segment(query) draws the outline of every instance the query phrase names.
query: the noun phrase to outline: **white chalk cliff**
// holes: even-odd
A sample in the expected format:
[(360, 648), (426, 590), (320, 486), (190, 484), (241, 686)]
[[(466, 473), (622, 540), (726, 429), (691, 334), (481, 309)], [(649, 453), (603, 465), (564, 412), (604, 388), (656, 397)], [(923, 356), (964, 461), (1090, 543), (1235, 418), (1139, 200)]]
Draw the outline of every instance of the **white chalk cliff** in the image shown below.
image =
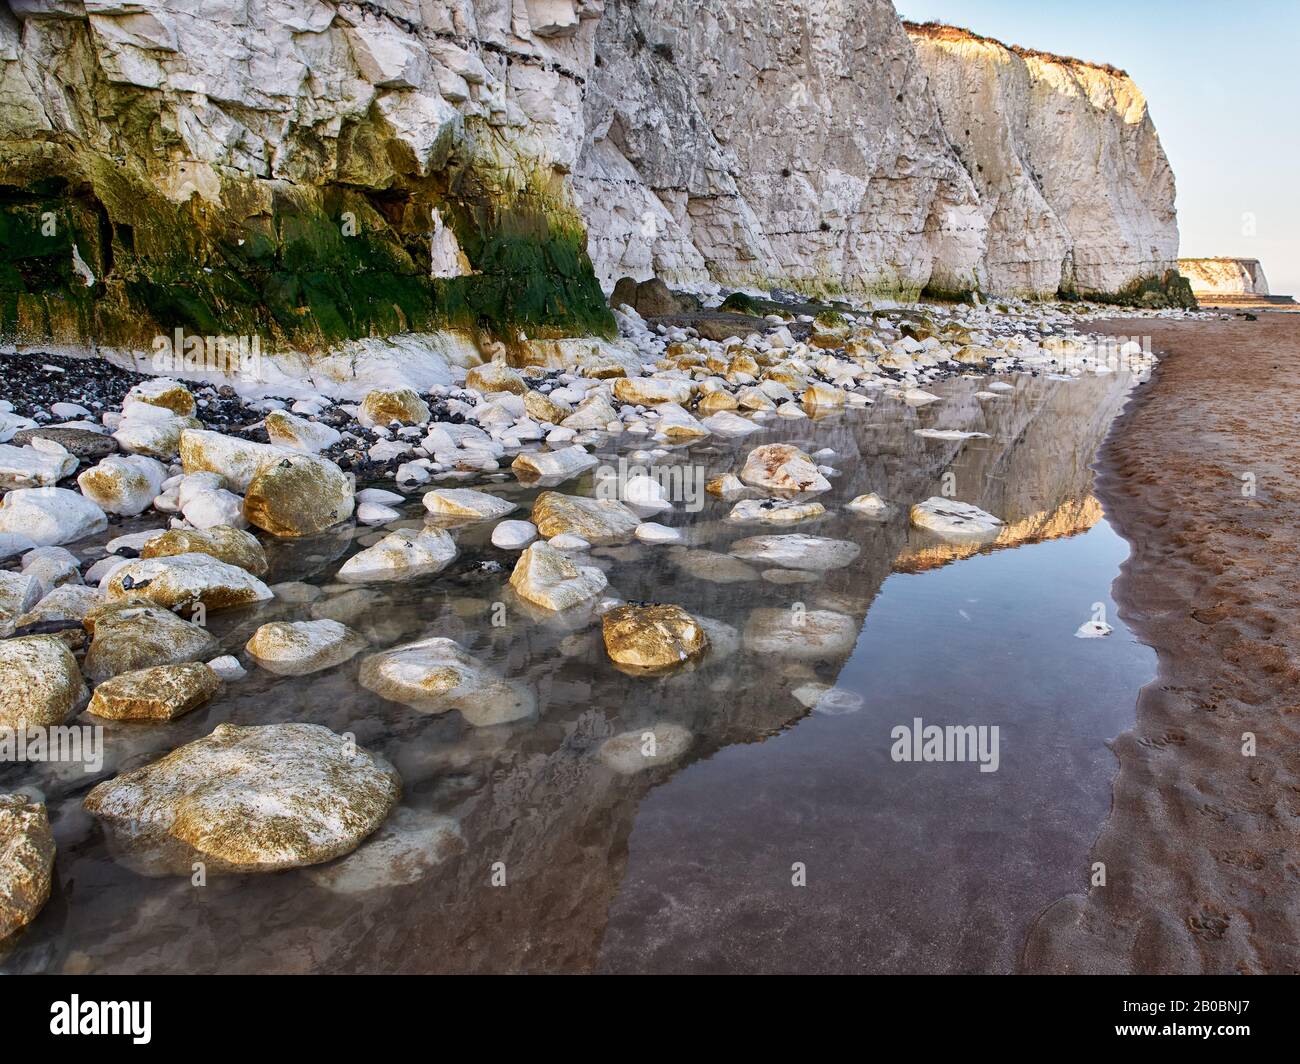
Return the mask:
[(1085, 294), (1113, 294), (1176, 266), (1178, 247), (1173, 174), (1158, 138), (1143, 95), (1127, 74), (1112, 67), (1019, 49), (953, 27), (909, 24), (908, 28), (949, 137), (977, 187), (988, 231), (981, 275), (990, 291), (1045, 296), (1063, 289)]
[(950, 148), (911, 45), (888, 0), (607, 0), (596, 43), (597, 63), (586, 99), (586, 140), (576, 176), (590, 230), (589, 248), (599, 276), (607, 284), (623, 275), (685, 281), (709, 277), (728, 284), (784, 285), (823, 291), (918, 291), (927, 284), (968, 291), (983, 253), (985, 223), (973, 183)]
[(0, 205), (9, 239), (0, 251), (0, 342), (88, 339), (146, 346), (156, 330), (263, 335), (270, 344), (317, 351), (351, 338), (442, 328), (542, 336), (611, 328), (601, 293), (622, 276), (864, 293), (1116, 291), (1173, 265), (1178, 251), (1172, 177), (1141, 95), (1129, 79), (1103, 68), (1015, 53), (991, 41), (910, 38), (888, 0), (372, 0), (10, 0), (0, 11)]
[(1270, 296), (1267, 280), (1258, 259), (1220, 257), (1181, 259), (1179, 263), (1180, 272), (1188, 278), (1194, 293), (1198, 296)]

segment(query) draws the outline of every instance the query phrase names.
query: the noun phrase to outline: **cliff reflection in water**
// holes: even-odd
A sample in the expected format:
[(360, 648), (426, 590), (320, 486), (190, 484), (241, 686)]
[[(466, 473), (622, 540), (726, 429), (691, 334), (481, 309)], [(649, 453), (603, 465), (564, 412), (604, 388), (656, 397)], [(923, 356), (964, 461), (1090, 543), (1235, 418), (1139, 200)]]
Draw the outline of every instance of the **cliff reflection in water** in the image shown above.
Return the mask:
[[(330, 614), (362, 631), (377, 648), (427, 635), (448, 635), (509, 676), (532, 685), (540, 705), (537, 719), (474, 730), (453, 713), (433, 718), (378, 699), (356, 683), (357, 662), (287, 683), (259, 671), (230, 686), (208, 706), (163, 729), (108, 724), (104, 776), (141, 764), (229, 722), (309, 721), (351, 734), (396, 765), (405, 783), (400, 817), (390, 826), (428, 852), (433, 868), (415, 879), (410, 860), (395, 859), (373, 840), (346, 860), (357, 872), (342, 881), (309, 869), (257, 877), (212, 877), (198, 888), (185, 879), (140, 877), (109, 848), (79, 802), (97, 778), (53, 769), (36, 777), (46, 794), (60, 850), (59, 883), (43, 918), (0, 963), (8, 971), (588, 971), (594, 969), (941, 969), (1007, 965), (1022, 923), (1077, 880), (1108, 794), (1109, 756), (1089, 735), (1067, 754), (1073, 769), (1017, 775), (1013, 756), (998, 774), (946, 773), (937, 792), (931, 781), (899, 776), (886, 795), (877, 792), (888, 743), (825, 732), (798, 763), (799, 786), (763, 767), (840, 718), (816, 714), (793, 693), (817, 682), (866, 698), (865, 721), (890, 662), (875, 662), (869, 677), (861, 663), (889, 641), (875, 638), (868, 614), (890, 576), (1075, 534), (1094, 527), (1101, 509), (1092, 496), (1089, 463), (1132, 382), (1115, 374), (1066, 381), (1018, 377), (1016, 391), (998, 399), (976, 399), (977, 380), (953, 380), (934, 387), (946, 400), (916, 411), (890, 400), (812, 421), (774, 421), (741, 443), (715, 440), (678, 452), (710, 475), (737, 468), (750, 447), (779, 439), (836, 451), (833, 491), (822, 497), (830, 513), (790, 528), (737, 525), (723, 520), (731, 505), (709, 497), (702, 512), (657, 519), (683, 528), (684, 547), (637, 544), (593, 550), (614, 595), (673, 603), (726, 624), (735, 637), (719, 641), (695, 670), (659, 678), (632, 678), (611, 667), (594, 620), (524, 615), (506, 587), (510, 556), (489, 546), (486, 528), (457, 532), (463, 558), (436, 578), (388, 589), (344, 589), (332, 583), (337, 548), (305, 547), (276, 558), (283, 571), (324, 587)], [(966, 794), (1001, 794), (991, 809), (1003, 820), (1078, 785), (1090, 796), (1048, 825), (1022, 824), (1010, 834), (1021, 849), (990, 871), (978, 846), (944, 843), (940, 866), (916, 866), (911, 879), (868, 853), (883, 878), (873, 886), (851, 865), (829, 892), (823, 867), (803, 894), (791, 894), (789, 867), (803, 852), (861, 851), (863, 834), (834, 812), (890, 805), (891, 825), (926, 822), (936, 800), (960, 804)], [(862, 550), (852, 565), (797, 583), (725, 555), (731, 541), (769, 531), (852, 539)], [(935, 673), (959, 686), (990, 664), (953, 658), (942, 632), (960, 603), (910, 592), (883, 599), (893, 631), (927, 646)], [(810, 655), (794, 640), (781, 652), (752, 653), (744, 646), (753, 611), (803, 605), (846, 618), (843, 644)], [(956, 497), (1000, 516), (1007, 524), (995, 544), (955, 547), (908, 528), (907, 505), (954, 487)], [(597, 755), (609, 737), (673, 722), (694, 734), (690, 750), (675, 764), (622, 775)], [(1010, 946), (984, 948), (907, 929), (961, 906), (963, 885), (978, 879), (980, 904), (993, 904), (1006, 919), (989, 933)], [(237, 647), (259, 623), (308, 610), (278, 602), (224, 622), (216, 634)], [(899, 508), (891, 519), (877, 523), (844, 511), (843, 502), (873, 490)], [(1134, 693), (1150, 666), (1139, 647), (1109, 665), (1111, 679)], [(1016, 578), (1015, 551), (998, 580), (1027, 601), (1042, 597), (1042, 567)], [(1076, 623), (1104, 596), (1121, 552), (1101, 555)], [(996, 670), (1032, 673), (1030, 658), (1043, 658), (1043, 646), (1014, 644)], [(907, 699), (929, 680), (890, 694), (890, 711), (876, 723), (887, 726), (912, 715)], [(990, 435), (961, 443), (916, 437), (918, 427), (979, 431)], [(806, 842), (782, 853), (780, 817), (793, 809)], [(857, 762), (836, 768), (835, 746), (863, 742)], [(525, 505), (534, 492), (512, 483), (499, 489)], [(891, 840), (920, 854), (934, 837)], [(507, 624), (492, 626), (493, 602), (507, 603)], [(1065, 629), (1062, 654), (1086, 651)], [(929, 581), (942, 574), (896, 575), (892, 581)], [(1037, 712), (1018, 686), (1003, 689)], [(495, 558), (506, 566), (487, 571), (477, 564)]]

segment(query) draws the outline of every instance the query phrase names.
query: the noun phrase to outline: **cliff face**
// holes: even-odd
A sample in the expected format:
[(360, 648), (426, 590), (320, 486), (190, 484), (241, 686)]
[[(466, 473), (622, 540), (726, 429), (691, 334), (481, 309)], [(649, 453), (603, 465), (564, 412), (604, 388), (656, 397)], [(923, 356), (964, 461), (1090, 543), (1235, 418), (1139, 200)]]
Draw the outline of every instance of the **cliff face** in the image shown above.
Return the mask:
[(911, 46), (887, 0), (795, 0), (777, 5), (742, 0), (608, 0), (597, 38), (598, 63), (586, 102), (587, 137), (577, 170), (597, 271), (607, 284), (623, 275), (697, 281), (707, 276), (732, 284), (782, 284), (829, 291), (917, 293), (925, 285), (967, 291), (975, 285), (984, 229), (974, 185), (951, 152)]
[(1175, 266), (1178, 246), (1173, 175), (1140, 91), (1124, 71), (1019, 49), (947, 25), (907, 25), (948, 135), (979, 191), (981, 210), (988, 223), (988, 242), (981, 269), (990, 291), (1034, 295), (1054, 294), (1058, 289), (1086, 295), (1116, 295)]
[(582, 96), (601, 8), (598, 0), (400, 0), (359, 4), (306, 0), (16, 0), (0, 13), (0, 215), (6, 233), (0, 257), (0, 334), (145, 345), (152, 334), (181, 326), (203, 333), (257, 334), (269, 341), (316, 348), (349, 337), (442, 326), (596, 331), (613, 325), (584, 253), (585, 234), (564, 179), (576, 160), (582, 137)]
[(139, 350), (171, 331), (259, 337), (266, 349), (326, 350), (349, 338), (448, 328), (507, 339), (607, 332), (614, 324), (600, 293), (622, 275), (870, 294), (1015, 293), (1116, 293), (1172, 264), (1176, 251), (1172, 177), (1139, 92), (1115, 71), (1009, 51), (994, 42), (919, 33), (915, 47), (886, 0), (386, 0), (363, 3), (303, 0), (14, 0), (0, 11), (0, 343), (94, 342)]
[(1268, 284), (1260, 263), (1258, 259), (1226, 258), (1180, 259), (1179, 269), (1188, 279), (1196, 296), (1266, 296), (1270, 294)]

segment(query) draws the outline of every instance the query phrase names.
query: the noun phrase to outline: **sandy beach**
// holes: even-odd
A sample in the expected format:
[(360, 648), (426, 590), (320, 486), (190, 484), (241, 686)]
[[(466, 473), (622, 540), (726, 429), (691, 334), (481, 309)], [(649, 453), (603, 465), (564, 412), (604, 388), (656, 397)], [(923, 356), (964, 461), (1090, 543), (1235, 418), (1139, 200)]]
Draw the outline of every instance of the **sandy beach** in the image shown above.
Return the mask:
[[(1300, 446), (1296, 434), (1300, 387), (1300, 314), (1262, 311), (1256, 320), (1186, 323), (1112, 321), (1098, 331), (1150, 334), (1160, 367), (1117, 422), (1101, 458), (1098, 492), (1108, 515), (1133, 548), (1113, 591), (1125, 622), (1159, 654), (1159, 673), (1138, 698), (1135, 726), (1112, 744), (1119, 763), (1111, 812), (1088, 859), (1105, 865), (1105, 883), (1062, 899), (1042, 913), (1027, 942), (1022, 967), (1032, 973), (1293, 973), (1300, 969), (1300, 870), (1294, 851), (1300, 816), (1300, 701), (1295, 603), (1300, 584)], [(1080, 871), (1081, 890), (1096, 864)]]

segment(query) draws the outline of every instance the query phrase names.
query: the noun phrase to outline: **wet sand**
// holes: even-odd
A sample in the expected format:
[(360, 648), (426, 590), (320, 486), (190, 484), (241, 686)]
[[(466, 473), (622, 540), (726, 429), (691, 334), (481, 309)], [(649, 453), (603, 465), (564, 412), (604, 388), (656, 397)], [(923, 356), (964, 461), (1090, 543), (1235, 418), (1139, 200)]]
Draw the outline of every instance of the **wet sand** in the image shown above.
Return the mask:
[[(1026, 971), (1074, 973), (1287, 973), (1300, 968), (1300, 524), (1300, 313), (1260, 312), (1257, 321), (1173, 323), (1117, 320), (1097, 329), (1114, 334), (1149, 334), (1163, 361), (1119, 420), (1103, 453), (1097, 490), (1111, 520), (1133, 545), (1114, 590), (1123, 620), (1158, 653), (1159, 673), (1138, 698), (1135, 727), (1112, 744), (1119, 762), (1111, 811), (1088, 860), (1105, 864), (1106, 885), (1088, 887), (1089, 868), (1080, 868), (1080, 892), (1062, 899), (1043, 912), (1029, 937), (1021, 963)], [(1254, 736), (1254, 757), (1243, 752), (1245, 732)]]

